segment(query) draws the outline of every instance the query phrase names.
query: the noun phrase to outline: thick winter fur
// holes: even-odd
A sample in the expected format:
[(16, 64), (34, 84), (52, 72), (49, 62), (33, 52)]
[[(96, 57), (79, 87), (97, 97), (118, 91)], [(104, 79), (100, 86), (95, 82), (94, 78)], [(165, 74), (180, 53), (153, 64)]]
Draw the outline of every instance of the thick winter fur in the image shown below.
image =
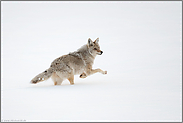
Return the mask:
[(62, 80), (68, 79), (70, 82), (70, 84), (74, 84), (74, 75), (80, 75), (80, 78), (85, 78), (90, 75), (95, 74), (93, 73), (99, 72), (103, 74), (107, 74), (107, 71), (104, 71), (100, 69), (93, 69), (92, 66), (94, 62), (96, 55), (100, 55), (104, 52), (100, 50), (100, 47), (98, 43), (99, 42), (99, 38), (97, 38), (94, 42), (89, 38), (87, 44), (81, 47), (81, 48), (74, 52), (72, 52), (66, 55), (64, 55), (56, 59), (51, 63), (50, 68), (39, 74), (31, 80), (31, 83), (35, 84), (42, 81), (49, 79), (51, 77), (54, 82), (54, 85), (62, 85), (60, 84), (64, 81)]

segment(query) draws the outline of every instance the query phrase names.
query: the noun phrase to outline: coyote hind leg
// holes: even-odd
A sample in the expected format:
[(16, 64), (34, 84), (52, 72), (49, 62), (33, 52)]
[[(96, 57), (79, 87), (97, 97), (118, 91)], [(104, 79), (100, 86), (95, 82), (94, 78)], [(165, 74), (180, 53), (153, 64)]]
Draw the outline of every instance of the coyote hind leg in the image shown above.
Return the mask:
[(55, 73), (53, 73), (52, 77), (51, 77), (54, 83), (54, 85), (61, 85), (63, 80), (64, 79), (62, 79)]
[(71, 85), (75, 84), (74, 83), (74, 75), (71, 75), (68, 79)]

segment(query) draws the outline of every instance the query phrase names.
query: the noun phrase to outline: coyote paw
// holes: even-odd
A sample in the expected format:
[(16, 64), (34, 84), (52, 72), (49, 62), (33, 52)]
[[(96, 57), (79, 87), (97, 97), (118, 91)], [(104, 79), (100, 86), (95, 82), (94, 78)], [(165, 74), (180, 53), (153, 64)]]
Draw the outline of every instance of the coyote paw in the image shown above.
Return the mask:
[(82, 73), (80, 76), (80, 78), (86, 78), (87, 77), (85, 73)]
[(70, 85), (74, 85), (74, 81), (73, 83), (70, 83)]
[(103, 71), (102, 75), (103, 74), (107, 74), (107, 71)]

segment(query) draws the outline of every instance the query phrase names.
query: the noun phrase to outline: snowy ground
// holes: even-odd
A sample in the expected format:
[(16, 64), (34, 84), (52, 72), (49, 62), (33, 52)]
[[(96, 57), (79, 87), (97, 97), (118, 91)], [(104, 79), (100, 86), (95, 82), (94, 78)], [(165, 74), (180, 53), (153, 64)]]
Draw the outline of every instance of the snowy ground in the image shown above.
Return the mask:
[[(1, 26), (2, 26), (1, 53), (1, 121), (182, 121), (182, 69), (182, 35), (182, 21), (182, 2), (175, 2), (96, 2), (77, 2), (72, 3), (66, 2), (1, 2), (2, 11)], [(29, 83), (34, 76), (48, 68), (53, 60), (60, 56), (76, 50), (86, 43), (88, 38), (95, 40), (99, 36), (99, 42), (104, 53), (96, 58), (93, 68), (100, 68), (109, 72), (106, 76), (99, 73), (92, 75), (85, 79), (80, 79), (79, 76), (75, 76), (75, 85), (71, 86), (66, 79), (61, 86), (54, 86), (51, 78), (45, 82), (34, 85)]]

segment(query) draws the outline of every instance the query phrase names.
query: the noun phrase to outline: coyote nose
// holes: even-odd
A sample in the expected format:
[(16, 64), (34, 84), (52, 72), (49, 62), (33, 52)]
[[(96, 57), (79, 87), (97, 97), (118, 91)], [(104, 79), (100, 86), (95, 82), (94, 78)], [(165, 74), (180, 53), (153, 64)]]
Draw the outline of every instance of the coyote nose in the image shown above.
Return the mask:
[(101, 55), (103, 52), (104, 51), (101, 51)]

